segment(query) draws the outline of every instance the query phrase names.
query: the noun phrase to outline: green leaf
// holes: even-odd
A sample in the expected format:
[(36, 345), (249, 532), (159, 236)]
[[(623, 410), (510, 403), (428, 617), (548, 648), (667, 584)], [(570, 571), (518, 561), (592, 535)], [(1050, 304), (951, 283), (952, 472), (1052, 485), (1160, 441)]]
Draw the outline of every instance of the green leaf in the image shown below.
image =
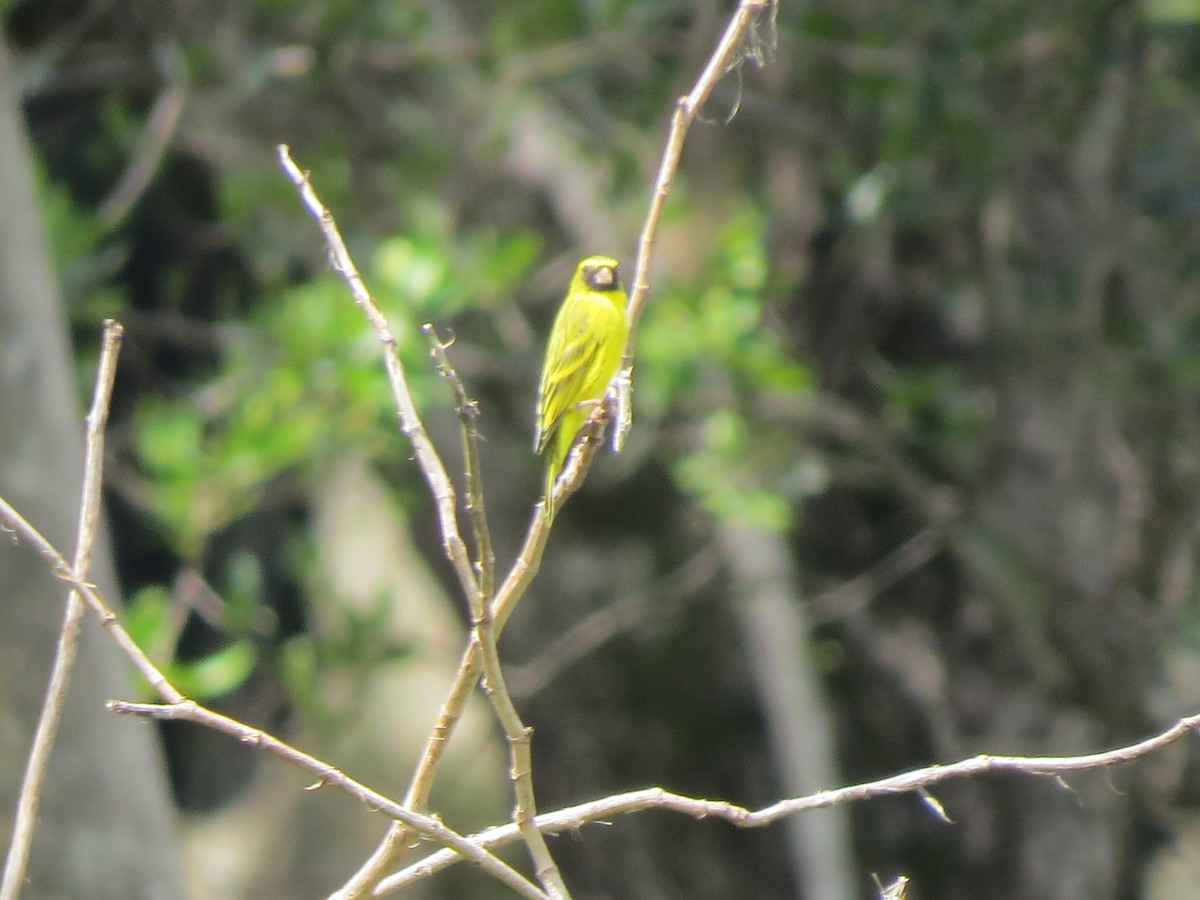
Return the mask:
[(177, 687), (188, 697), (198, 700), (208, 700), (228, 694), (243, 684), (251, 674), (257, 661), (257, 651), (250, 640), (239, 640), (216, 652), (200, 659), (184, 663), (178, 661), (170, 667), (171, 678)]
[(122, 625), (133, 640), (157, 664), (165, 664), (172, 655), (176, 636), (171, 621), (171, 597), (168, 588), (162, 585), (148, 585), (137, 592), (125, 606), (121, 614)]

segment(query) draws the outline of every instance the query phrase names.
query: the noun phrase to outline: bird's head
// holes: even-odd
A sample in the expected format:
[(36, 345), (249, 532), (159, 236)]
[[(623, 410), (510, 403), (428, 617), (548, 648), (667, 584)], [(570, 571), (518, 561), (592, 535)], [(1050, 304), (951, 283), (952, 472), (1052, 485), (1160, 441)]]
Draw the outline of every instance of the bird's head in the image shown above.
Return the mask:
[(603, 256), (593, 256), (583, 259), (579, 264), (576, 271), (576, 280), (589, 290), (600, 292), (618, 291), (622, 290), (618, 273), (618, 261), (614, 258)]

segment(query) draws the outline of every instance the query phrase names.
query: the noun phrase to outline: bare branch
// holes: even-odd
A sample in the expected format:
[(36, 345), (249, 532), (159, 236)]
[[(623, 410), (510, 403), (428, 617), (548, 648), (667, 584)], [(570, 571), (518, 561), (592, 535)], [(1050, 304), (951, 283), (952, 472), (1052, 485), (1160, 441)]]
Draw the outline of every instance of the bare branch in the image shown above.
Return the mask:
[(419, 417), (408, 387), (406, 375), (398, 354), (396, 342), (385, 317), (369, 293), (346, 247), (331, 213), (322, 203), (312, 187), (308, 177), (291, 158), (289, 148), (281, 143), (276, 149), (282, 168), (299, 191), (303, 204), (318, 223), (329, 250), (331, 266), (346, 282), (356, 305), (361, 309), (381, 342), (386, 369), (402, 431), (412, 444), (415, 455), (435, 502), (442, 536), (443, 550), (453, 567), (465, 596), (470, 597), (480, 590), (470, 564), (465, 546), (458, 529), (454, 489), (443, 464)]
[[(77, 590), (72, 589), (69, 594), (46, 695), (32, 744), (18, 801), (13, 833), (0, 886), (0, 900), (15, 900), (24, 881), (43, 783), (62, 716), (63, 707), (76, 656), (85, 606)], [(73, 573), (80, 580), (86, 578), (98, 529), (104, 454), (104, 435), (123, 331), (122, 325), (106, 319), (92, 405), (86, 420), (86, 452)]]
[(0, 496), (0, 521), (22, 539), (29, 543), (46, 561), (53, 575), (69, 585), (82, 596), (117, 643), (158, 695), (169, 703), (177, 703), (185, 699), (150, 660), (122, 627), (105, 599), (95, 586), (76, 576), (59, 551), (11, 505)]
[(721, 556), (709, 542), (664, 579), (606, 604), (574, 624), (565, 632), (547, 641), (535, 657), (516, 668), (510, 665), (507, 678), (511, 691), (518, 699), (533, 696), (572, 665), (619, 634), (636, 631), (651, 617), (667, 620), (680, 613), (680, 607), (694, 601), (698, 591), (719, 573)]
[[(537, 827), (550, 834), (578, 829), (589, 822), (609, 819), (615, 815), (651, 809), (674, 811), (696, 819), (719, 818), (743, 828), (762, 827), (804, 811), (902, 793), (917, 793), (929, 798), (928, 787), (945, 781), (995, 772), (1010, 772), (1061, 778), (1063, 773), (1110, 767), (1131, 762), (1160, 749), (1200, 729), (1200, 714), (1182, 718), (1165, 730), (1143, 741), (1100, 753), (1058, 757), (1036, 757), (980, 755), (951, 764), (929, 766), (879, 780), (784, 800), (754, 811), (730, 803), (682, 796), (655, 787), (612, 796), (537, 816)], [(379, 897), (454, 864), (458, 856), (441, 850), (381, 881), (373, 894)], [(483, 831), (469, 839), (489, 850), (518, 839), (515, 825), (509, 824)]]
[[(688, 130), (719, 81), (745, 58), (762, 59), (763, 51), (751, 38), (755, 33), (756, 23), (764, 11), (772, 9), (770, 26), (774, 28), (774, 12), (779, 0), (741, 0), (717, 46), (690, 92), (676, 103), (654, 187), (650, 206), (639, 240), (633, 281), (627, 309), (630, 330), (621, 365), (610, 390), (622, 391), (621, 385), (630, 383), (634, 352), (636, 328), (645, 305), (649, 289), (649, 267), (665, 203), (672, 187)], [(630, 405), (626, 397), (620, 406), (623, 412), (618, 421), (619, 430), (613, 439), (613, 448), (619, 450), (624, 441), (624, 431), (631, 427)]]
[(532, 781), (531, 730), (524, 725), (505, 685), (489, 609), (481, 603), (474, 625), (474, 643), (479, 647), (485, 676), (485, 691), (504, 730), (509, 749), (510, 773), (516, 800), (513, 816), (515, 825), (527, 845), (540, 882), (554, 900), (569, 900), (569, 893), (545, 842), (543, 834), (534, 822), (536, 805)]
[(190, 721), (229, 735), (245, 745), (265, 750), (316, 774), (320, 780), (310, 790), (332, 784), (370, 807), (404, 823), (406, 827), (442, 844), (453, 854), (462, 853), (463, 857), (526, 897), (546, 900), (546, 896), (526, 879), (482, 847), (447, 827), (436, 817), (416, 814), (387, 797), (352, 779), (336, 768), (263, 731), (208, 709), (188, 699), (175, 704), (153, 704), (110, 701), (105, 705), (110, 711), (160, 720)]
[[(464, 651), (455, 679), (429, 736), (405, 798), (405, 807), (417, 810), (425, 809), (445, 749), (470, 695), (483, 670), (478, 644), (471, 640)], [(539, 504), (529, 526), (524, 544), (490, 608), (494, 635), (498, 636), (538, 570), (550, 531), (543, 505)], [(402, 825), (393, 823), (376, 849), (346, 884), (332, 896), (341, 900), (359, 897), (377, 881), (405, 845), (406, 834)], [(586, 468), (598, 448), (598, 425), (594, 422), (585, 429), (588, 439), (577, 441), (569, 456), (556, 488), (556, 504), (572, 494), (582, 481), (578, 473)]]
[[(409, 820), (404, 827), (407, 832), (417, 832), (445, 844), (453, 834), (434, 818), (418, 816), (413, 818), (405, 808), (350, 779), (334, 768), (263, 732), (207, 710), (182, 695), (150, 660), (124, 629), (102, 595), (95, 586), (76, 576), (57, 549), (4, 499), (0, 496), (0, 521), (22, 539), (32, 545), (47, 562), (53, 574), (70, 585), (84, 598), (117, 643), (166, 704), (131, 704), (114, 701), (108, 705), (112, 711), (151, 715), (150, 710), (170, 709), (169, 713), (153, 713), (158, 718), (190, 718), (231, 734), (249, 745), (266, 747), (284, 758), (311, 769), (328, 782), (344, 790), (357, 789), (367, 793), (351, 793), (371, 806), (392, 815), (398, 811)], [(545, 898), (544, 894), (522, 878), (526, 887), (521, 889), (525, 896)], [(430, 830), (425, 829), (426, 819), (438, 824)], [(489, 863), (485, 866), (489, 872), (496, 868)], [(502, 879), (509, 883), (512, 877), (507, 875)]]
[(462, 429), (467, 489), (467, 507), (474, 536), (477, 555), (475, 566), (482, 598), (490, 604), (494, 590), (495, 570), (495, 557), (484, 504), (481, 465), (477, 446), (482, 439), (477, 425), (479, 405), (467, 395), (464, 385), (446, 355), (447, 344), (443, 343), (430, 323), (421, 328), (430, 343), (430, 351), (438, 371), (451, 388)]
[[(609, 391), (617, 391), (618, 424), (629, 427), (628, 398), (620, 396), (621, 386), (629, 384), (634, 332), (648, 289), (648, 267), (663, 207), (675, 175), (687, 130), (720, 78), (746, 56), (761, 56), (749, 40), (759, 14), (776, 6), (777, 0), (741, 0), (718, 44), (691, 92), (677, 103), (647, 217), (641, 235), (632, 293), (629, 300), (630, 335), (619, 370)], [(478, 644), (471, 642), (464, 653), (455, 681), (431, 732), (404, 802), (409, 808), (424, 809), (444, 750), (472, 689), (482, 671)], [(537, 506), (523, 548), (490, 608), (495, 635), (498, 635), (538, 569), (550, 528), (543, 505)], [(571, 452), (555, 487), (556, 508), (579, 487), (591, 464), (609, 415), (609, 404), (604, 404), (593, 414)], [(405, 835), (402, 825), (393, 824), (375, 851), (333, 897), (342, 900), (360, 897), (375, 884), (403, 847)], [(328, 213), (314, 210), (324, 229)], [(614, 447), (620, 448), (624, 435), (614, 434)], [(294, 180), (303, 190), (308, 183)]]
[(553, 900), (567, 900), (569, 893), (541, 833), (533, 823), (536, 805), (532, 782), (531, 731), (521, 720), (506, 686), (497, 649), (490, 605), (490, 596), (494, 575), (494, 556), (483, 506), (481, 475), (477, 449), (479, 435), (476, 425), (478, 407), (466, 394), (464, 386), (447, 358), (445, 347), (430, 324), (421, 328), (429, 340), (437, 369), (451, 387), (462, 430), (467, 473), (469, 505), (479, 556), (476, 569), (483, 589), (472, 596), (473, 644), (480, 649), (485, 677), (485, 690), (505, 734), (509, 749), (510, 771), (515, 797), (514, 821), (526, 843), (540, 882)]
[(163, 45), (156, 48), (155, 57), (157, 67), (167, 86), (154, 103), (135, 152), (118, 181), (97, 209), (97, 216), (106, 228), (113, 229), (124, 221), (160, 170), (164, 158), (178, 127), (187, 94), (187, 77), (182, 48), (171, 45)]

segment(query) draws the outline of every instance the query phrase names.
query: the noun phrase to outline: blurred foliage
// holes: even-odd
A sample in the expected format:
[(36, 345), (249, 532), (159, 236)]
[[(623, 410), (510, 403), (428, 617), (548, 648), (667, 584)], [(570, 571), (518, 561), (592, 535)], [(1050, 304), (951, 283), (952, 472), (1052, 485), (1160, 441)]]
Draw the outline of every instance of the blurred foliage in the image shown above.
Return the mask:
[[(378, 340), (341, 279), (329, 273), (266, 298), (245, 325), (226, 340), (217, 372), (193, 391), (192, 401), (152, 396), (138, 404), (132, 444), (140, 469), (145, 512), (157, 521), (157, 531), (184, 560), (200, 560), (212, 538), (258, 508), (269, 485), (283, 476), (302, 481), (322, 471), (325, 461), (349, 450), (380, 461), (404, 457), (410, 451), (400, 432)], [(434, 209), (407, 234), (381, 240), (362, 274), (388, 319), (407, 373), (408, 387), (420, 411), (447, 400), (446, 389), (432, 369), (420, 325), (450, 321), (468, 305), (488, 306), (518, 283), (535, 258), (539, 244), (532, 234), (518, 232), (502, 237), (490, 229), (455, 237)], [(343, 621), (336, 641), (318, 646), (302, 635), (287, 640), (279, 669), (293, 699), (315, 721), (332, 727), (354, 711), (334, 711), (323, 706), (315, 681), (320, 670), (352, 671), (367, 679), (378, 665), (403, 657), (406, 649), (381, 644), (383, 605), (365, 619), (339, 606)], [(256, 655), (245, 638), (234, 641), (196, 661), (171, 665), (186, 683), (204, 687), (206, 697), (229, 692), (250, 674)], [(238, 622), (239, 597), (263, 601), (263, 592), (239, 582), (228, 566), (221, 594), (231, 616), (221, 629), (233, 636), (246, 633), (246, 621)], [(163, 590), (151, 587), (138, 594), (135, 609), (149, 596), (158, 597)]]
[[(184, 695), (202, 702), (209, 702), (229, 694), (249, 678), (256, 664), (257, 654), (253, 644), (247, 639), (234, 640), (221, 649), (193, 660), (184, 661), (176, 658), (175, 647), (182, 624), (168, 591), (160, 586), (148, 585), (129, 600), (123, 612), (123, 624), (130, 635), (169, 679)], [(160, 698), (149, 684), (143, 684), (142, 699), (151, 702)]]
[[(914, 571), (889, 581), (817, 636), (840, 712), (839, 739), (847, 773), (869, 775), (998, 740), (1077, 732), (1080, 718), (1095, 717), (1102, 742), (1142, 730), (1160, 711), (1159, 662), (1200, 630), (1193, 559), (1164, 558), (1193, 541), (1197, 297), (1200, 281), (1200, 4), (1187, 0), (1118, 4), (812, 2), (780, 5), (777, 64), (729, 73), (693, 131), (668, 211), (637, 343), (634, 436), (626, 455), (570, 505), (554, 541), (579, 540), (596, 565), (566, 551), (558, 586), (585, 591), (575, 570), (610, 572), (645, 554), (647, 582), (674, 568), (715, 516), (791, 533), (814, 592), (867, 572), (918, 531), (936, 532), (944, 546)], [(321, 645), (278, 595), (312, 590), (303, 526), (307, 498), (331, 459), (353, 450), (377, 464), (420, 529), (428, 502), (399, 431), (376, 337), (326, 263), (318, 232), (274, 161), (273, 144), (286, 140), (336, 217), (369, 287), (389, 317), (420, 411), (444, 410), (449, 395), (431, 367), (419, 325), (434, 322), (488, 418), (488, 487), (500, 545), (516, 545), (539, 469), (526, 447), (540, 345), (572, 262), (587, 252), (632, 253), (672, 104), (702, 64), (729, 5), (640, 0), (329, 4), (261, 0), (175, 9), (160, 18), (120, 2), (75, 32), (70, 8), (32, 2), (0, 5), (24, 57), (21, 80), (46, 167), (45, 214), (78, 336), (81, 394), (91, 382), (97, 319), (114, 315), (130, 325), (111, 440), (113, 501), (144, 526), (119, 535), (137, 631), (200, 696), (228, 695), (268, 663), (310, 719), (335, 726), (353, 711), (326, 708), (316, 684), (332, 670), (362, 677), (412, 650), (380, 638), (387, 609), (340, 610), (337, 645)], [(606, 707), (617, 749), (638, 729), (698, 790), (753, 797), (773, 790), (768, 761), (735, 755), (725, 782), (687, 755), (711, 741), (762, 747), (760, 719), (728, 640), (704, 662), (700, 724), (656, 707), (651, 725)], [(859, 850), (880, 868), (911, 863), (923, 896), (1056, 895), (1050, 887), (1008, 884), (1024, 858), (990, 834), (961, 853), (957, 895), (945, 837), (895, 811), (860, 823)], [(602, 683), (617, 704), (623, 683), (688, 669), (716, 611), (642, 631), (603, 677), (570, 679), (575, 690)], [(95, 213), (146, 142), (153, 104), (169, 87), (184, 87), (188, 101), (146, 188), (126, 219), (105, 225)], [(224, 600), (220, 638), (188, 648), (167, 585), (180, 564), (201, 570)], [(560, 735), (586, 762), (550, 784), (578, 791), (577, 771), (661, 780)], [(1051, 822), (1012, 792), (993, 799), (997, 821)], [(781, 847), (764, 849), (762, 896), (784, 895)], [(674, 895), (717, 896), (681, 889), (706, 854), (680, 841)], [(1108, 528), (1136, 535), (1120, 553), (1074, 553)], [(1039, 681), (1036, 653), (1055, 654), (1053, 681)], [(595, 535), (610, 520), (622, 543), (615, 550)], [(61, 32), (80, 39), (78, 54), (58, 50)], [(624, 894), (597, 875), (594, 893)]]
[[(778, 531), (791, 525), (792, 510), (807, 492), (820, 488), (819, 462), (797, 446), (793, 428), (769, 429), (758, 402), (774, 393), (795, 398), (813, 389), (810, 368), (786, 352), (778, 328), (769, 327), (765, 225), (761, 212), (748, 206), (731, 216), (721, 229), (712, 255), (688, 283), (668, 279), (655, 295), (638, 333), (637, 390), (638, 415), (649, 420), (648, 428), (699, 422), (698, 433), (676, 449), (675, 469), (681, 487), (694, 494), (714, 514)], [(673, 215), (693, 215), (685, 204), (676, 204)]]
[[(319, 467), (323, 459), (353, 448), (374, 459), (405, 454), (378, 341), (341, 279), (328, 274), (314, 281), (285, 290), (262, 305), (247, 331), (226, 344), (221, 369), (190, 403), (162, 400), (148, 402), (140, 408), (134, 447), (148, 476), (147, 492), (150, 508), (185, 558), (195, 558), (208, 538), (255, 507), (268, 481), (291, 469)], [(444, 231), (432, 226), (381, 241), (363, 275), (390, 323), (418, 410), (427, 408), (439, 383), (428, 361), (428, 346), (419, 329), (426, 322), (446, 322), (470, 302), (486, 306), (492, 298), (511, 290), (533, 261), (538, 242), (528, 233), (502, 239), (490, 231), (457, 242)]]
[(1144, 15), (1151, 22), (1164, 25), (1176, 24), (1180, 25), (1187, 24), (1193, 25), (1200, 24), (1200, 3), (1195, 0), (1150, 0), (1144, 6)]

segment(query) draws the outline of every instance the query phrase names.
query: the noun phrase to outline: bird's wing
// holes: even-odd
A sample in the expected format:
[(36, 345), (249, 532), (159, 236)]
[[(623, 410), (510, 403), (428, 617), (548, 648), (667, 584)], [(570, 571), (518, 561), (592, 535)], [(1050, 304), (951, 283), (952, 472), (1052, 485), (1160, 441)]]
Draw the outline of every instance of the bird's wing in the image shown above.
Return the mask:
[(535, 451), (542, 453), (567, 411), (583, 400), (594, 399), (585, 395), (595, 378), (595, 367), (602, 354), (602, 348), (612, 331), (608, 324), (615, 311), (607, 298), (583, 295), (570, 298), (565, 302), (552, 329), (539, 394)]

